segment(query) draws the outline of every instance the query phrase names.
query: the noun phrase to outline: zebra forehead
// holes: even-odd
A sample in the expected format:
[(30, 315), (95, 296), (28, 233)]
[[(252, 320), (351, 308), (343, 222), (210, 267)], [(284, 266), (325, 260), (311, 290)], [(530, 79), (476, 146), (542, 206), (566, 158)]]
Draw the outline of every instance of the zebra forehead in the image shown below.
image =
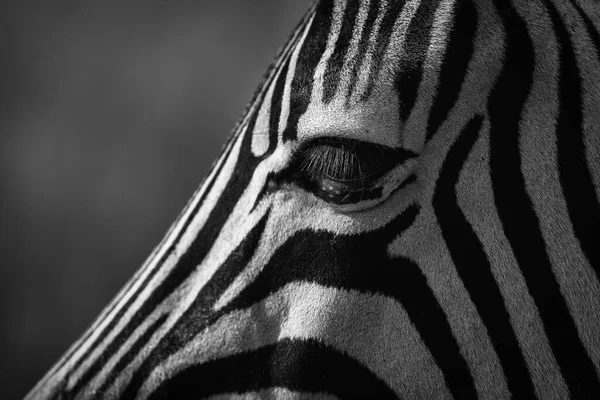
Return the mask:
[(299, 141), (306, 141), (318, 137), (328, 136), (350, 138), (358, 140), (364, 140), (397, 148), (401, 143), (402, 124), (399, 118), (397, 97), (390, 91), (376, 97), (372, 96), (369, 101), (348, 107), (343, 100), (336, 100), (326, 104), (322, 104), (316, 99), (310, 102), (307, 110), (300, 119), (297, 128)]
[[(310, 91), (298, 91), (295, 96), (305, 96), (305, 99), (292, 98), (292, 103), (306, 101), (307, 106), (297, 125), (298, 139), (305, 140), (321, 136), (347, 137), (366, 140), (396, 147), (399, 143), (402, 121), (400, 120), (398, 98), (394, 86), (394, 73), (393, 60), (394, 44), (399, 42), (401, 34), (400, 26), (390, 29), (396, 23), (382, 26), (384, 10), (394, 6), (393, 2), (373, 0), (357, 0), (353, 1), (321, 1), (317, 8), (313, 23), (305, 41), (308, 50), (314, 48), (315, 41), (321, 41), (323, 50), (316, 65), (311, 68), (311, 60), (299, 56), (297, 71), (307, 70), (311, 74)], [(364, 29), (366, 19), (374, 19), (371, 29)], [(410, 1), (403, 7), (410, 12)], [(399, 14), (396, 19), (401, 22)]]
[[(283, 98), (280, 109), (268, 111), (269, 105), (264, 103), (254, 132), (261, 133), (275, 129), (281, 132), (294, 132), (290, 136), (301, 141), (324, 136), (347, 137), (397, 147), (402, 145), (403, 128), (417, 97), (423, 70), (437, 66), (433, 61), (444, 49), (444, 37), (449, 25), (448, 8), (454, 4), (454, 0), (400, 0), (396, 1), (374, 0), (321, 0), (316, 5), (313, 15), (290, 52), (288, 61), (278, 73), (281, 81), (285, 81), (284, 88), (277, 92), (275, 79), (268, 99), (270, 104), (278, 94)], [(280, 113), (278, 126), (271, 126), (268, 122), (275, 111)]]

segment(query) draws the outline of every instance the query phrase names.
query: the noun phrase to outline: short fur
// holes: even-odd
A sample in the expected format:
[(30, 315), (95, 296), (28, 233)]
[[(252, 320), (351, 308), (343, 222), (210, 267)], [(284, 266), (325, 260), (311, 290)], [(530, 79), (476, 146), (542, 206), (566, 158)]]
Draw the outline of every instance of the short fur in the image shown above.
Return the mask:
[[(282, 398), (529, 399), (600, 398), (600, 4), (581, 0), (320, 0), (310, 9), (278, 56), (214, 168), (158, 248), (97, 321), (29, 395), (28, 399)], [(381, 168), (376, 180), (361, 175), (367, 168)], [(381, 163), (371, 149), (382, 149)]]

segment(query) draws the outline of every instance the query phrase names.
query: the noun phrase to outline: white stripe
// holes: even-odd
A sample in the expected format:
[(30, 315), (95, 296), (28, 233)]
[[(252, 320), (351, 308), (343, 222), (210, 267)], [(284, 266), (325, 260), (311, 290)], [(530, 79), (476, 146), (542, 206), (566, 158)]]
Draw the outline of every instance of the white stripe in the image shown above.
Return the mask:
[(372, 69), (372, 58), (377, 44), (377, 40), (382, 20), (385, 14), (385, 10), (388, 8), (387, 0), (382, 0), (380, 3), (376, 19), (375, 19), (369, 42), (368, 48), (365, 54), (363, 64), (362, 62), (361, 68), (358, 74), (355, 90), (351, 98), (351, 102), (357, 102), (365, 92), (368, 82), (369, 71)]
[(279, 142), (282, 143), (282, 134), (287, 126), (290, 109), (291, 87), (295, 73), (298, 56), (314, 20), (314, 13), (308, 22), (300, 39), (297, 43), (291, 57), (286, 77), (286, 80), (284, 88), (281, 112), (278, 129), (279, 135)]
[(423, 65), (423, 75), (418, 89), (417, 96), (413, 109), (403, 129), (411, 134), (403, 135), (403, 147), (411, 150), (417, 153), (421, 153), (425, 142), (427, 125), (433, 103), (436, 93), (436, 88), (439, 87), (439, 75), (441, 71), (441, 66), (447, 43), (448, 38), (449, 28), (456, 16), (452, 14), (452, 7), (456, 0), (444, 0), (439, 4), (435, 14), (431, 32), (431, 36), (427, 51), (426, 58)]
[(365, 22), (368, 16), (368, 11), (370, 6), (371, 0), (360, 2), (357, 18), (352, 34), (352, 38), (346, 55), (345, 54), (344, 64), (342, 68), (341, 77), (342, 80), (337, 91), (344, 96), (347, 94), (352, 77), (352, 72), (357, 61), (356, 57), (359, 50), (358, 46), (363, 34), (365, 27)]
[(323, 97), (324, 87), (324, 80), (328, 62), (332, 55), (333, 55), (340, 32), (346, 4), (345, 0), (339, 2), (335, 2), (333, 13), (333, 17), (329, 31), (326, 47), (315, 69), (313, 77), (314, 82), (309, 107), (314, 104), (320, 104)]
[(269, 146), (269, 123), (272, 98), (275, 86), (278, 78), (281, 72), (280, 69), (272, 82), (259, 111), (254, 129), (252, 133), (251, 150), (255, 157), (259, 157), (265, 154)]
[(399, 63), (399, 59), (407, 53), (403, 47), (407, 31), (420, 5), (421, 1), (419, 0), (411, 0), (406, 3), (394, 25), (390, 41), (384, 55), (382, 63), (382, 67), (376, 80), (376, 82), (383, 76), (388, 75), (392, 75), (388, 69), (391, 68), (395, 68)]
[(189, 366), (257, 349), (264, 346), (274, 344), (283, 339), (317, 339), (326, 345), (345, 353), (365, 366), (397, 392), (407, 398), (438, 398), (450, 396), (442, 374), (401, 305), (393, 299), (379, 295), (343, 290), (305, 282), (295, 282), (289, 284), (263, 301), (247, 309), (236, 311), (221, 318), (212, 326), (199, 334), (177, 353), (172, 356), (150, 375), (140, 392), (144, 398), (163, 381)]

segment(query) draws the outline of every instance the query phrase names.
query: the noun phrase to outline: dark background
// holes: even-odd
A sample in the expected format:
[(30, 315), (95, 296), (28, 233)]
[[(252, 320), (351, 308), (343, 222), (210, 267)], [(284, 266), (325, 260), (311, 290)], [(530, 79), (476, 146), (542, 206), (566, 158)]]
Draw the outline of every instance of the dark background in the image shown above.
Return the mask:
[(20, 399), (83, 331), (145, 259), (203, 179), (270, 62), (308, 6), (309, 0), (145, 1), (4, 1), (0, 5), (0, 312), (0, 400)]

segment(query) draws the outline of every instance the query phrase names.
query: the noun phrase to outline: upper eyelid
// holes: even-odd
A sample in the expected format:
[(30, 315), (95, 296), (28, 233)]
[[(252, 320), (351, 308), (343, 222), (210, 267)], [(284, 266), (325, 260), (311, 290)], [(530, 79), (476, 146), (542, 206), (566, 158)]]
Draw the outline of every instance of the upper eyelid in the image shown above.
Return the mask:
[[(395, 165), (394, 158), (397, 149), (372, 143), (349, 139), (329, 138), (319, 138), (309, 142), (300, 148), (295, 158), (298, 168), (304, 172), (310, 179), (319, 179), (323, 177), (342, 183), (355, 184), (359, 183), (366, 184), (374, 176), (376, 180), (379, 174), (388, 171)], [(358, 145), (363, 147), (357, 149)]]
[(380, 148), (384, 150), (397, 150), (399, 149), (378, 143), (352, 138), (343, 137), (327, 136), (321, 136), (308, 139), (299, 143), (297, 147), (295, 152), (298, 153), (308, 149), (319, 145), (330, 144), (336, 144), (341, 146), (351, 144), (353, 149), (357, 146), (363, 145), (368, 146), (372, 146)]
[[(334, 155), (343, 154), (343, 148), (350, 152), (350, 157), (344, 161), (353, 161), (358, 170), (367, 167), (354, 176), (350, 177), (349, 181), (353, 181), (363, 179), (375, 175), (383, 170), (389, 170), (393, 168), (398, 164), (402, 164), (410, 159), (418, 157), (418, 153), (412, 151), (401, 147), (395, 148), (379, 144), (344, 138), (331, 138), (326, 137), (314, 139), (304, 144), (295, 152), (293, 165), (302, 166), (305, 162), (307, 154), (310, 156), (310, 150), (316, 149), (320, 146), (328, 146), (334, 149), (339, 146), (341, 152)], [(336, 170), (335, 166), (325, 164), (317, 171), (311, 171), (314, 173), (320, 173)], [(327, 174), (330, 178), (342, 180), (340, 177)], [(311, 160), (310, 165), (314, 164), (314, 160)], [(358, 150), (357, 146), (362, 146)]]

